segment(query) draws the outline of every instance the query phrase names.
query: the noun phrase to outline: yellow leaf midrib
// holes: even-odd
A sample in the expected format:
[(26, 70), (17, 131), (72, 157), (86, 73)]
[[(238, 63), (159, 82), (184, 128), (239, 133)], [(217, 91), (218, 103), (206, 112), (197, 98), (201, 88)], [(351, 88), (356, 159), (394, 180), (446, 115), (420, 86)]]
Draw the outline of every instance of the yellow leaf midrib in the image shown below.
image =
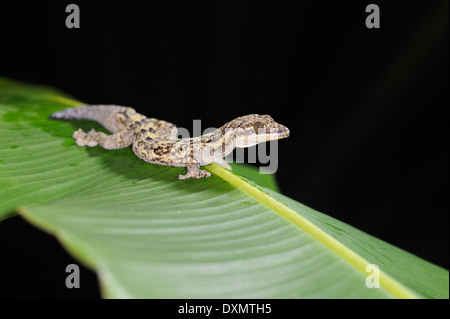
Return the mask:
[[(366, 275), (367, 266), (371, 263), (355, 252), (297, 213), (288, 207), (254, 186), (227, 170), (214, 163), (207, 166), (208, 170), (241, 190), (261, 203), (265, 205), (278, 214), (301, 229), (308, 234), (349, 263), (359, 271)], [(395, 297), (403, 299), (420, 298), (418, 295), (392, 277), (380, 270), (380, 286)]]

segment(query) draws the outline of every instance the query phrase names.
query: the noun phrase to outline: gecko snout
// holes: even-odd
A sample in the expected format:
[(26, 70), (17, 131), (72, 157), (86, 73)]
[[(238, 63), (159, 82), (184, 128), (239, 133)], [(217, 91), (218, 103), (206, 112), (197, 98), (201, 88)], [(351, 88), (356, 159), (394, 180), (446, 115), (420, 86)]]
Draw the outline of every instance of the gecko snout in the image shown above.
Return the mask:
[(270, 130), (270, 134), (275, 134), (276, 138), (279, 139), (288, 137), (290, 135), (290, 131), (286, 126), (279, 124), (277, 124), (275, 128), (276, 129)]
[(282, 126), (282, 129), (280, 131), (280, 138), (285, 138), (289, 136), (290, 135), (290, 131), (286, 126)]

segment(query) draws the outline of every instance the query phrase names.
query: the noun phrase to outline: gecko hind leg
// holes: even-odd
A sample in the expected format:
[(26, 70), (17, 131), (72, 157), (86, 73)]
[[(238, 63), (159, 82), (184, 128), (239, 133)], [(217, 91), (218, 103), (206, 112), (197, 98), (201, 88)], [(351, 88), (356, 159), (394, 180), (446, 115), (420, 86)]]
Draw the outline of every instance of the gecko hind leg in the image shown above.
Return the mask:
[(201, 170), (200, 168), (200, 164), (190, 164), (186, 166), (187, 168), (187, 174), (183, 175), (179, 175), (177, 179), (182, 180), (190, 178), (195, 178), (199, 179), (200, 178), (212, 176), (210, 175), (212, 174), (205, 170)]
[(108, 150), (121, 149), (127, 147), (132, 144), (133, 140), (133, 134), (128, 130), (123, 130), (111, 135), (108, 135), (102, 132), (98, 132), (92, 129), (87, 133), (80, 129), (76, 130), (72, 137), (76, 140), (76, 144), (80, 146), (86, 146), (93, 147), (99, 145), (103, 148)]

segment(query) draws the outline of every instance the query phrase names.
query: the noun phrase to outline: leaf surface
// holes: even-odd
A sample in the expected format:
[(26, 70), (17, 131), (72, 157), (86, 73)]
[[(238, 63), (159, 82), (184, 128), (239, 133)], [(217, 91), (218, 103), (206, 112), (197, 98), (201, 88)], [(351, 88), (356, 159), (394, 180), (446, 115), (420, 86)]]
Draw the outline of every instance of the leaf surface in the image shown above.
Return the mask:
[[(77, 146), (71, 136), (74, 129), (100, 129), (97, 124), (85, 121), (54, 121), (47, 119), (50, 114), (64, 108), (82, 104), (53, 89), (21, 84), (0, 78), (0, 219), (12, 216), (17, 212), (30, 222), (57, 237), (67, 250), (98, 273), (104, 297), (143, 298), (321, 298), (448, 298), (448, 271), (360, 231), (327, 215), (318, 212), (278, 193), (273, 176), (259, 174), (257, 169), (245, 165), (233, 164), (234, 172), (230, 172), (215, 164), (206, 167), (213, 175), (208, 179), (178, 181), (176, 177), (186, 169), (148, 164), (134, 156), (130, 148), (112, 151)], [(366, 288), (369, 264), (376, 264), (380, 270), (380, 288)]]

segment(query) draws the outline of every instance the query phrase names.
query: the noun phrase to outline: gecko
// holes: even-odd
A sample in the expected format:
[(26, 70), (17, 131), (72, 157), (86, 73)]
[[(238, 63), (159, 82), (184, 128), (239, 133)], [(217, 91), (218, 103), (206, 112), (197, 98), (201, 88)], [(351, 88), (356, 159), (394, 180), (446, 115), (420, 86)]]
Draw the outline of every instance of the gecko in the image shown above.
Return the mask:
[(223, 159), (237, 147), (244, 148), (263, 142), (288, 137), (290, 133), (288, 128), (274, 121), (271, 116), (254, 114), (238, 117), (209, 133), (194, 138), (178, 138), (178, 131), (176, 125), (166, 121), (147, 117), (138, 113), (131, 107), (112, 105), (88, 105), (77, 107), (67, 108), (50, 115), (51, 119), (69, 120), (73, 119), (84, 120), (89, 120), (97, 122), (113, 134), (109, 135), (92, 129), (87, 133), (80, 129), (72, 133), (77, 145), (93, 147), (98, 145), (107, 150), (113, 150), (125, 148), (131, 146), (135, 155), (146, 162), (159, 165), (187, 167), (187, 174), (177, 176), (179, 180), (208, 177), (212, 175), (207, 171), (199, 168), (213, 162), (231, 171), (230, 165)]

